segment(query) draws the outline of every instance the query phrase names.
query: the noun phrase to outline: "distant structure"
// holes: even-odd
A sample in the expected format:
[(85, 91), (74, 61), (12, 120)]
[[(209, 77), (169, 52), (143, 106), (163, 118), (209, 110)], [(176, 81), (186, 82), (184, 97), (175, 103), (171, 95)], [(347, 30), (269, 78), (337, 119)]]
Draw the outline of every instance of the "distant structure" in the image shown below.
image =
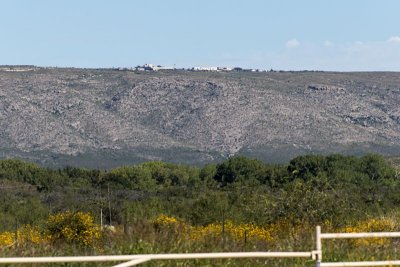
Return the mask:
[[(319, 70), (300, 70), (296, 71), (290, 70), (287, 71), (283, 70), (275, 70), (271, 68), (270, 70), (262, 69), (250, 69), (239, 67), (222, 67), (210, 66), (206, 67), (202, 66), (195, 67), (181, 68), (176, 68), (175, 63), (173, 67), (158, 65), (148, 63), (143, 65), (139, 65), (135, 67), (119, 67), (103, 68), (99, 67), (94, 69), (107, 69), (117, 71), (152, 71), (173, 70), (186, 71), (209, 72), (254, 72), (252, 73), (270, 72), (324, 72)], [(0, 71), (5, 72), (17, 72), (34, 71), (42, 69), (61, 69), (64, 67), (50, 66), (21, 65), (0, 65)], [(74, 67), (66, 67), (70, 68), (74, 69)]]
[(33, 71), (38, 69), (40, 68), (33, 65), (1, 65), (0, 67), (0, 71), (14, 72), (18, 72)]
[(228, 67), (218, 67), (218, 71), (232, 71), (232, 68)]
[(151, 71), (168, 70), (173, 70), (176, 68), (172, 67), (167, 67), (159, 65), (149, 64), (143, 64), (145, 65), (135, 67), (135, 70), (140, 71)]
[(192, 70), (195, 71), (218, 71), (218, 67), (193, 67)]
[[(232, 67), (204, 66), (196, 66), (198, 67), (193, 67), (185, 69), (186, 68), (180, 69), (183, 70), (189, 71), (206, 72), (229, 72), (233, 71), (240, 72), (267, 72), (266, 70), (256, 69), (246, 69), (239, 67), (230, 68)], [(151, 71), (170, 70), (176, 70), (175, 65), (173, 66), (175, 67), (169, 67), (147, 63), (147, 64), (137, 66), (132, 70), (139, 71)]]

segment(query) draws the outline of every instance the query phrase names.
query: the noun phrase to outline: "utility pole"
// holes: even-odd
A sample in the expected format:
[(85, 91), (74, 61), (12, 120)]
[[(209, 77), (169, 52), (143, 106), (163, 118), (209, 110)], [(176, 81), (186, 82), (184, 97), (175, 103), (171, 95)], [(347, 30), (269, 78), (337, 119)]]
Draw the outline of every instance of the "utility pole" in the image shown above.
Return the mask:
[(103, 229), (103, 215), (102, 206), (100, 209), (100, 218), (101, 232)]
[(100, 220), (101, 232), (103, 229), (103, 217), (102, 202), (101, 187), (100, 187), (99, 191), (99, 195), (100, 211)]
[(109, 224), (111, 227), (112, 223), (111, 211), (111, 207), (110, 192), (110, 187), (108, 183), (108, 189), (107, 187), (108, 195), (108, 201), (109, 217)]
[(224, 252), (225, 250), (225, 211), (226, 210), (222, 209), (222, 234), (221, 232), (222, 240), (222, 248)]

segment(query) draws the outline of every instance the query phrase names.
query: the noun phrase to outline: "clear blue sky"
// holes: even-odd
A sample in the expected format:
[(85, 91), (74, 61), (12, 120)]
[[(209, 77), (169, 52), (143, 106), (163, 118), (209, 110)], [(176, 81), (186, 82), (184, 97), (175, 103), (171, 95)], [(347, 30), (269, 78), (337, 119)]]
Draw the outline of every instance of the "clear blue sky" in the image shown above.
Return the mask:
[(0, 65), (11, 64), (30, 64), (44, 66), (102, 67), (135, 66), (139, 64), (150, 63), (179, 67), (200, 66), (233, 66), (290, 70), (309, 69), (350, 71), (355, 70), (400, 71), (400, 1), (396, 0), (278, 0), (274, 1), (258, 0), (119, 0), (1, 0), (0, 5)]

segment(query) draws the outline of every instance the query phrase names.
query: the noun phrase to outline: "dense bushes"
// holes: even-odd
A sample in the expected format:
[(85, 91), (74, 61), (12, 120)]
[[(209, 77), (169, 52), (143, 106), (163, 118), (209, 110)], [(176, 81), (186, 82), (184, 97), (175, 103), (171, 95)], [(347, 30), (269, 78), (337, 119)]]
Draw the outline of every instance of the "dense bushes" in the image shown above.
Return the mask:
[(108, 171), (92, 170), (69, 167), (56, 170), (43, 168), (35, 164), (10, 159), (0, 161), (0, 186), (7, 188), (0, 198), (0, 215), (3, 228), (15, 228), (16, 223), (32, 223), (36, 219), (43, 219), (46, 214), (67, 209), (92, 212), (98, 221), (102, 209), (105, 223), (125, 223), (142, 219), (162, 212), (183, 218), (197, 225), (207, 224), (225, 218), (242, 223), (272, 223), (278, 220), (307, 221), (313, 224), (328, 220), (339, 225), (368, 215), (382, 213), (395, 208), (400, 202), (400, 186), (393, 167), (387, 164), (384, 158), (378, 155), (369, 155), (358, 157), (335, 154), (326, 156), (316, 155), (307, 155), (294, 158), (286, 165), (276, 165), (266, 164), (258, 160), (244, 157), (232, 157), (218, 164), (209, 164), (200, 169), (195, 167), (161, 162), (149, 162), (133, 166), (125, 166)]
[(0, 179), (7, 179), (9, 180), (28, 183), (37, 187), (38, 190), (47, 190), (53, 187), (53, 186), (63, 184), (62, 177), (55, 171), (48, 169), (43, 168), (35, 164), (12, 159), (5, 160), (0, 160)]

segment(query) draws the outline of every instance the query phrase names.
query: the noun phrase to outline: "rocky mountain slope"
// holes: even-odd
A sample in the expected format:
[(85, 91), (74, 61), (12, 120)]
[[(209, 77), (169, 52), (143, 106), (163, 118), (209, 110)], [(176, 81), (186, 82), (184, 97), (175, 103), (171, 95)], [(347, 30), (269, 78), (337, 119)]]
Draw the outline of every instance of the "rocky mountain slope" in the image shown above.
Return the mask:
[(400, 73), (342, 73), (320, 72), (274, 72), (262, 73), (240, 72), (192, 72), (186, 71), (140, 72), (110, 70), (46, 68), (25, 67), (17, 68), (0, 67), (0, 157), (19, 157), (36, 161), (49, 165), (75, 165), (104, 168), (150, 160), (162, 160), (200, 164), (216, 161), (231, 155), (240, 154), (257, 157), (264, 160), (276, 162), (287, 160), (298, 154), (343, 152), (353, 154), (376, 152), (392, 155), (400, 154)]

